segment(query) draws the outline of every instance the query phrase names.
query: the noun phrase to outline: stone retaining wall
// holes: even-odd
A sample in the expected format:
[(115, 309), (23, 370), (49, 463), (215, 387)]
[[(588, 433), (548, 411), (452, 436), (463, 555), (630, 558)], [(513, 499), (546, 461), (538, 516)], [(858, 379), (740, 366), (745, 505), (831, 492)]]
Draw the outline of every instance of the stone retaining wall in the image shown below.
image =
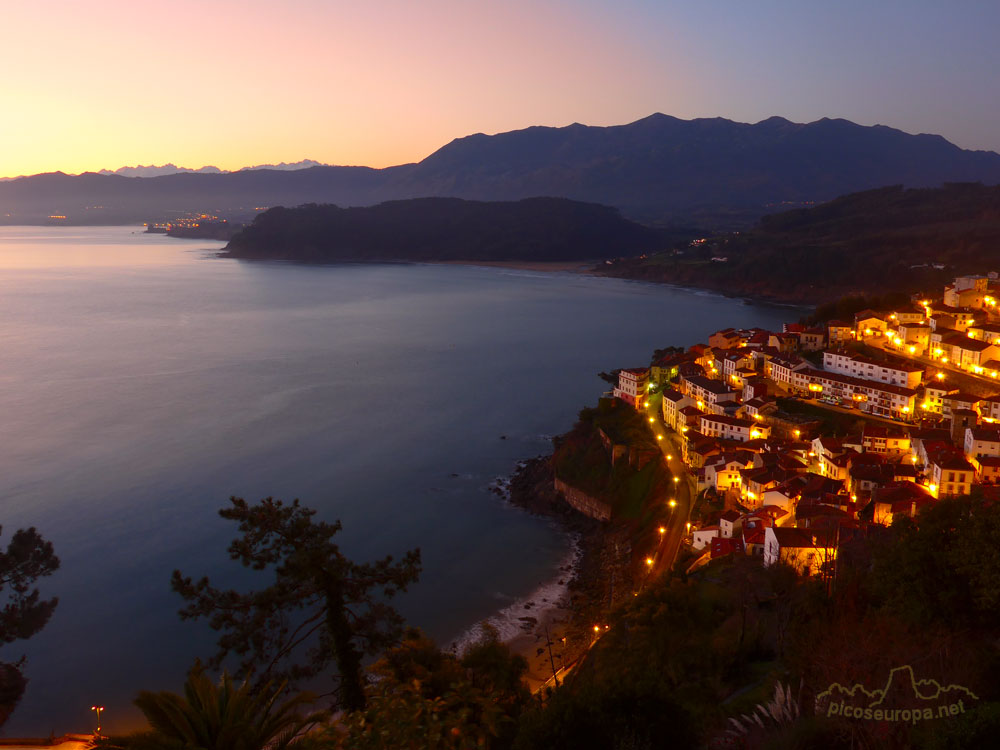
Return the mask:
[(589, 495), (567, 484), (558, 478), (555, 478), (554, 483), (555, 490), (563, 495), (569, 505), (580, 512), (592, 518), (602, 521), (609, 521), (611, 514), (611, 509), (608, 504)]

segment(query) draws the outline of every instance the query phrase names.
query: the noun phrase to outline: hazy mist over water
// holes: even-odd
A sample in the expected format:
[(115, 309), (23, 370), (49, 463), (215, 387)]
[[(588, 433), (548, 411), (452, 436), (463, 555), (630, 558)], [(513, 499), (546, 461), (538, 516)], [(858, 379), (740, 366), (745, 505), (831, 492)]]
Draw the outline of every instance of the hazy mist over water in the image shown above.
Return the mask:
[(372, 265), (316, 266), (238, 262), (213, 256), (221, 243), (176, 240), (130, 228), (2, 227), (0, 235), (0, 516), (4, 545), (15, 528), (33, 525), (54, 544), (63, 568), (40, 584), (43, 595), (61, 598), (51, 623), (33, 639), (4, 647), (0, 657), (7, 662), (27, 654), (28, 691), (4, 730), (7, 737), (92, 730), (91, 704), (103, 703), (107, 731), (127, 730), (136, 720), (131, 701), (139, 689), (178, 689), (195, 656), (209, 656), (215, 636), (205, 626), (178, 621), (179, 598), (168, 589), (171, 570), (240, 584), (246, 577), (224, 552), (236, 528), (216, 515), (229, 496), (299, 498), (326, 519), (344, 521), (338, 541), (349, 556), (362, 561), (420, 546), (425, 557), (422, 578), (398, 603), (408, 619), (446, 645), (476, 621), (534, 590), (566, 555), (566, 538), (549, 524), (504, 505), (486, 487), (521, 459), (549, 451), (547, 437), (570, 428), (579, 409), (594, 403), (605, 387), (596, 372), (646, 363), (654, 347), (693, 344), (718, 328), (734, 325), (776, 326), (800, 313), (653, 285), (579, 275), (444, 265)]

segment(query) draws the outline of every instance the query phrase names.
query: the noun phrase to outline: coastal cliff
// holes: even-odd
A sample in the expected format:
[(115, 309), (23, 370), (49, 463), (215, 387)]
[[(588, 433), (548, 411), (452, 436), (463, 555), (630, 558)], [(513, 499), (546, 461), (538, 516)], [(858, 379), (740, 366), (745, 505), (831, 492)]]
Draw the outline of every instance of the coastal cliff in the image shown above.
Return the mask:
[[(563, 622), (554, 622), (537, 611), (531, 618), (536, 631), (548, 627), (552, 639), (559, 642), (559, 656), (566, 665), (585, 654), (594, 639), (594, 626), (603, 627), (614, 608), (629, 599), (645, 579), (645, 557), (659, 541), (656, 531), (664, 504), (658, 503), (671, 479), (662, 460), (641, 460), (649, 446), (648, 430), (639, 414), (632, 409), (605, 399), (595, 408), (584, 409), (572, 431), (553, 439), (554, 453), (521, 462), (507, 484), (505, 493), (512, 504), (535, 514), (553, 519), (575, 537), (578, 553), (568, 586), (568, 615)], [(559, 487), (567, 488), (608, 510), (609, 519), (600, 521)], [(542, 659), (546, 655), (536, 652), (525, 655)], [(627, 449), (624, 455), (613, 448), (624, 445)], [(536, 642), (541, 643), (541, 632), (536, 632)], [(544, 662), (535, 671), (544, 673)], [(613, 438), (607, 445), (609, 433)]]

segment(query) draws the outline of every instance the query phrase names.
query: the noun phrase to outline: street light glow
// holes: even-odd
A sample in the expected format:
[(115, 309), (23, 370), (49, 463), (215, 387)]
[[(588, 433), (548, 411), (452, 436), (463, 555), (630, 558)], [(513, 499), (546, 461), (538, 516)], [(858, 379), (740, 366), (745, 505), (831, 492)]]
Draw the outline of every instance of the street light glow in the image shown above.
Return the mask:
[(105, 710), (104, 706), (93, 705), (90, 710), (96, 712), (96, 726), (95, 735), (100, 735), (101, 727), (101, 712)]

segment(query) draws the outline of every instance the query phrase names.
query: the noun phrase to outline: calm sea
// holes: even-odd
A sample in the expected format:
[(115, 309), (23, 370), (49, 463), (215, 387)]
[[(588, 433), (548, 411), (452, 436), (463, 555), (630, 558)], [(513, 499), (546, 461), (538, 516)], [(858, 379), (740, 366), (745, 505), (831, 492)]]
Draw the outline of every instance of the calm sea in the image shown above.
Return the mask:
[(175, 240), (130, 228), (0, 228), (0, 498), (4, 545), (15, 528), (35, 525), (55, 546), (63, 567), (40, 587), (61, 600), (51, 623), (35, 638), (3, 647), (0, 660), (27, 657), (28, 693), (3, 731), (9, 737), (92, 730), (91, 704), (105, 705), (104, 727), (115, 732), (137, 722), (131, 700), (139, 689), (178, 689), (195, 656), (210, 654), (214, 635), (200, 624), (180, 623), (169, 579), (173, 568), (227, 582), (243, 576), (224, 555), (235, 530), (216, 515), (229, 496), (299, 498), (329, 520), (343, 520), (340, 544), (358, 561), (421, 546), (425, 560), (422, 579), (399, 603), (407, 618), (446, 645), (479, 620), (525, 596), (549, 579), (567, 552), (567, 539), (548, 523), (509, 507), (486, 489), (495, 478), (509, 474), (518, 460), (548, 451), (548, 437), (570, 428), (577, 412), (606, 390), (598, 371), (644, 364), (655, 347), (692, 344), (716, 329), (736, 324), (774, 326), (800, 313), (660, 286), (572, 274), (439, 265), (349, 265), (322, 267), (234, 261), (213, 256), (220, 243)]

